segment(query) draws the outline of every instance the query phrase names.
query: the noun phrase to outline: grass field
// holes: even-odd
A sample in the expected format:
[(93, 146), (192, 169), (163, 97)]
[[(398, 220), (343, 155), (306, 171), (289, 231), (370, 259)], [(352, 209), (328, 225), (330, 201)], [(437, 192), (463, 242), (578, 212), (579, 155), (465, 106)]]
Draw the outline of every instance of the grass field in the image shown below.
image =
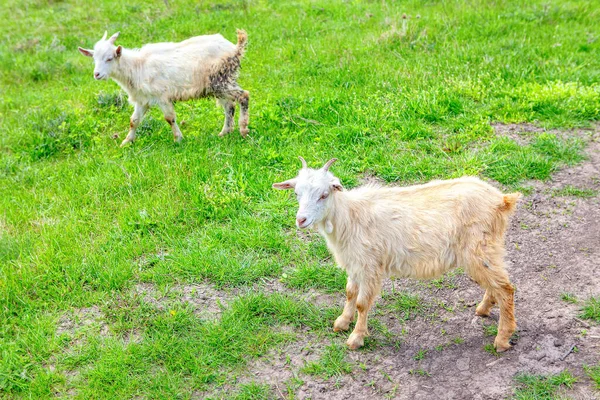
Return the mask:
[[(399, 184), (476, 174), (516, 190), (527, 180), (545, 180), (560, 167), (583, 161), (583, 142), (574, 137), (535, 131), (523, 147), (513, 138), (495, 135), (492, 123), (531, 123), (543, 128), (585, 127), (600, 117), (600, 6), (591, 1), (405, 1), (172, 1), (157, 2), (4, 0), (0, 47), (0, 336), (0, 396), (40, 399), (60, 394), (84, 398), (185, 398), (206, 396), (240, 398), (293, 397), (304, 376), (332, 377), (361, 368), (345, 360), (344, 337), (330, 332), (340, 306), (313, 303), (301, 295), (307, 291), (342, 296), (346, 276), (336, 268), (323, 241), (315, 235), (298, 236), (294, 225), (295, 203), (292, 195), (271, 190), (271, 183), (293, 176), (299, 167), (298, 154), (315, 167), (333, 157), (340, 158), (333, 170), (347, 188), (357, 186), (368, 175)], [(224, 118), (212, 100), (191, 101), (175, 105), (185, 140), (176, 146), (159, 110), (151, 110), (141, 126), (136, 144), (124, 149), (117, 147), (127, 132), (131, 108), (116, 83), (93, 81), (91, 61), (77, 53), (77, 46), (90, 48), (107, 31), (121, 31), (119, 43), (128, 49), (156, 41), (178, 41), (194, 35), (218, 32), (235, 42), (235, 28), (247, 29), (250, 41), (239, 82), (250, 94), (250, 136), (243, 140), (236, 131), (225, 138), (217, 137)], [(235, 381), (256, 360), (307, 333), (320, 337), (327, 346), (321, 357), (306, 363), (297, 379), (281, 384), (281, 394), (260, 381)], [(180, 294), (196, 283), (226, 298), (214, 313), (201, 313)], [(405, 308), (401, 297), (394, 303), (399, 315), (434, 312), (438, 304)], [(169, 301), (152, 301), (139, 288), (148, 287)], [(587, 304), (592, 320), (598, 322), (597, 299)], [(373, 351), (384, 344), (373, 341), (362, 351)]]

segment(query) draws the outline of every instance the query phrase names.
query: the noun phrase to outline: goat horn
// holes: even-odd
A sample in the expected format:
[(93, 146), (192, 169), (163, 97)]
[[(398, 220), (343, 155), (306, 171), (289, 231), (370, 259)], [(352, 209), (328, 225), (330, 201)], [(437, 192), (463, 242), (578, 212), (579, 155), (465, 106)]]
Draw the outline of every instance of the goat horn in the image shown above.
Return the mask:
[(302, 163), (302, 168), (304, 169), (308, 168), (307, 166), (307, 162), (305, 160), (302, 156), (297, 157), (299, 158), (299, 159)]
[(117, 32), (111, 36), (108, 40), (110, 43), (114, 44), (116, 40), (119, 36), (120, 32)]
[(326, 162), (322, 169), (325, 171), (328, 171), (331, 165), (337, 161), (337, 158), (333, 158)]
[(107, 36), (107, 32), (106, 30), (101, 40), (106, 40)]

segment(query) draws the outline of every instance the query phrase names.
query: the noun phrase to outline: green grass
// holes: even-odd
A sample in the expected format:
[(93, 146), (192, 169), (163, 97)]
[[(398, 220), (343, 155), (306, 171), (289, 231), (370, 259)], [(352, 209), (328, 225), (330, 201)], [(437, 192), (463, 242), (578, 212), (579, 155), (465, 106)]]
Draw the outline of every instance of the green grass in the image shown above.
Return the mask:
[(465, 340), (463, 338), (459, 337), (455, 337), (452, 341), (453, 343), (459, 345), (463, 343), (464, 343)]
[(301, 289), (316, 288), (320, 289), (326, 292), (334, 292), (339, 293), (344, 290), (346, 283), (346, 273), (338, 267), (315, 264), (309, 264), (295, 268), (282, 275), (282, 280), (285, 285), (291, 288)]
[(595, 384), (595, 388), (600, 391), (600, 364), (598, 364), (594, 366), (584, 366), (584, 369), (586, 373), (589, 377)]
[[(56, 355), (56, 361), (66, 366), (67, 370), (83, 370), (81, 378), (73, 383), (82, 395), (116, 398), (128, 397), (150, 385), (152, 392), (160, 396), (173, 397), (184, 387), (197, 390), (205, 390), (211, 385), (222, 385), (248, 361), (263, 354), (275, 345), (292, 340), (294, 336), (279, 328), (284, 324), (297, 329), (307, 328), (317, 332), (330, 327), (326, 322), (332, 315), (305, 302), (300, 302), (278, 294), (268, 296), (261, 294), (251, 294), (239, 298), (231, 304), (218, 321), (206, 321), (199, 319), (185, 306), (160, 311), (137, 299), (121, 300), (116, 304), (107, 304), (105, 309), (106, 321), (116, 328), (113, 336), (92, 335), (88, 342), (72, 347), (72, 341), (61, 340), (61, 353)], [(123, 332), (138, 330), (143, 340), (139, 343), (124, 344)], [(123, 375), (124, 370), (131, 371)]]
[(419, 368), (417, 369), (413, 369), (409, 370), (409, 374), (417, 376), (426, 377), (430, 377), (431, 375), (432, 374), (427, 371), (423, 369)]
[(242, 384), (239, 390), (232, 398), (235, 400), (260, 400), (265, 399), (265, 400), (278, 398), (272, 392), (270, 386), (266, 384), (261, 384), (251, 383), (249, 384)]
[[(240, 384), (238, 389), (235, 391), (226, 393), (226, 398), (234, 400), (267, 400), (274, 399), (278, 398), (271, 389), (269, 385), (265, 384), (259, 384), (255, 382), (244, 384)], [(210, 396), (205, 398), (208, 400), (222, 399), (223, 397), (220, 396), (216, 397), (210, 397)]]
[(569, 185), (553, 192), (553, 196), (569, 196), (574, 197), (589, 198), (597, 196), (598, 191), (592, 189), (584, 188), (580, 188)]
[(483, 325), (484, 333), (487, 336), (493, 336), (495, 337), (498, 333), (498, 328), (497, 324), (491, 324), (489, 325)]
[[(295, 1), (204, 1), (154, 2), (5, 0), (3, 8), (12, 11), (0, 28), (0, 259), (0, 392), (8, 398), (44, 398), (72, 392), (79, 397), (190, 397), (196, 390), (219, 393), (228, 374), (242, 374), (248, 362), (295, 338), (281, 326), (326, 332), (335, 318), (335, 311), (305, 304), (294, 297), (248, 292), (266, 280), (280, 279), (286, 287), (343, 293), (345, 275), (334, 266), (323, 240), (314, 235), (307, 240), (296, 235), (294, 197), (271, 189), (272, 183), (296, 174), (301, 154), (315, 167), (333, 156), (340, 159), (333, 169), (346, 187), (355, 187), (366, 173), (399, 185), (470, 174), (516, 187), (529, 179), (546, 179), (559, 168), (583, 160), (583, 143), (575, 138), (535, 132), (525, 146), (495, 135), (490, 123), (533, 123), (546, 128), (585, 127), (600, 117), (600, 42), (594, 35), (600, 10), (585, 0), (562, 1), (438, 2)], [(186, 140), (176, 146), (159, 110), (152, 110), (141, 125), (136, 145), (121, 150), (113, 136), (125, 137), (132, 108), (115, 83), (93, 81), (91, 60), (78, 54), (76, 46), (91, 47), (105, 31), (122, 31), (118, 42), (129, 49), (148, 42), (181, 40), (197, 34), (220, 32), (233, 41), (236, 27), (247, 29), (250, 40), (239, 83), (251, 93), (249, 140), (235, 133), (223, 138), (216, 137), (223, 123), (222, 111), (206, 100), (177, 103), (176, 110)], [(140, 281), (165, 288), (175, 284), (204, 282), (218, 289), (240, 289), (217, 320), (203, 319), (183, 302), (166, 311), (131, 294)], [(56, 334), (60, 318), (92, 305), (102, 310), (100, 321), (73, 333)], [(424, 312), (417, 299), (404, 294), (392, 306), (406, 320)], [(269, 396), (260, 381), (254, 385), (233, 387), (227, 396)], [(454, 281), (437, 281), (433, 285), (451, 289)], [(138, 332), (140, 341), (125, 341), (130, 332)]]
[(577, 303), (578, 301), (577, 297), (573, 294), (565, 292), (561, 294), (561, 300), (573, 304)]
[(515, 378), (518, 384), (517, 390), (515, 388), (514, 399), (517, 400), (549, 400), (558, 399), (557, 393), (560, 387), (570, 388), (577, 380), (569, 371), (565, 370), (559, 374), (547, 376), (529, 375), (525, 374), (519, 375)]
[(438, 278), (423, 282), (421, 283), (426, 287), (440, 289), (454, 289), (458, 288), (457, 279), (458, 276), (464, 274), (463, 270), (461, 268), (457, 268)]
[(587, 299), (583, 307), (581, 314), (580, 313), (581, 318), (593, 320), (594, 321), (600, 323), (600, 299), (595, 297), (591, 297)]
[(424, 313), (427, 307), (423, 299), (418, 295), (407, 293), (401, 293), (389, 296), (393, 301), (386, 307), (392, 312), (401, 320), (409, 320), (414, 318), (419, 315)]
[(424, 349), (420, 349), (413, 357), (413, 359), (418, 361), (424, 359), (428, 351), (429, 350)]
[(324, 379), (328, 379), (334, 376), (338, 376), (352, 372), (352, 366), (349, 362), (345, 361), (346, 349), (345, 345), (337, 343), (332, 343), (331, 345), (326, 347), (318, 361), (306, 364), (300, 371), (306, 374), (319, 376)]
[(501, 357), (501, 353), (497, 353), (496, 349), (492, 343), (488, 343), (486, 344), (485, 344), (483, 349), (488, 353), (496, 357)]

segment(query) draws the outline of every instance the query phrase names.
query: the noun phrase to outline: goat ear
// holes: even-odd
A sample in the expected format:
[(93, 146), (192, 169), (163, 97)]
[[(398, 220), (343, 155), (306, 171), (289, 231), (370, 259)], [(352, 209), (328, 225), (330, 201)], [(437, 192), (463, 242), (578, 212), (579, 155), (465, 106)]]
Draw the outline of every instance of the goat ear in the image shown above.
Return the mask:
[(122, 46), (120, 45), (116, 48), (115, 53), (115, 54), (117, 58), (121, 56), (122, 52)]
[(94, 52), (95, 51), (86, 49), (79, 47), (78, 48), (79, 52), (85, 56), (89, 57), (93, 57)]
[(331, 182), (331, 186), (333, 190), (340, 191), (344, 190), (343, 189), (343, 185), (342, 187), (340, 180), (336, 177), (334, 177)]
[(111, 44), (114, 44), (116, 40), (119, 36), (120, 32), (117, 32), (111, 36), (108, 40)]
[(272, 187), (279, 190), (287, 190), (295, 188), (297, 180), (294, 178), (283, 182), (273, 184)]

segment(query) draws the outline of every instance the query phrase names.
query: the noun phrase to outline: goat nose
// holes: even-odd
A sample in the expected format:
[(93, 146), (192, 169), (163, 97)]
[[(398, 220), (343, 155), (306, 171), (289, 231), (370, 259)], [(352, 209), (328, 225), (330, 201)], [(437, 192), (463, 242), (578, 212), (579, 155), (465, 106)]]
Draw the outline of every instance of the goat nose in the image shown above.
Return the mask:
[(297, 221), (298, 226), (301, 226), (306, 222), (307, 218), (305, 217), (297, 217), (296, 221)]
[(96, 79), (101, 75), (97, 72), (95, 72), (94, 75), (94, 76)]

